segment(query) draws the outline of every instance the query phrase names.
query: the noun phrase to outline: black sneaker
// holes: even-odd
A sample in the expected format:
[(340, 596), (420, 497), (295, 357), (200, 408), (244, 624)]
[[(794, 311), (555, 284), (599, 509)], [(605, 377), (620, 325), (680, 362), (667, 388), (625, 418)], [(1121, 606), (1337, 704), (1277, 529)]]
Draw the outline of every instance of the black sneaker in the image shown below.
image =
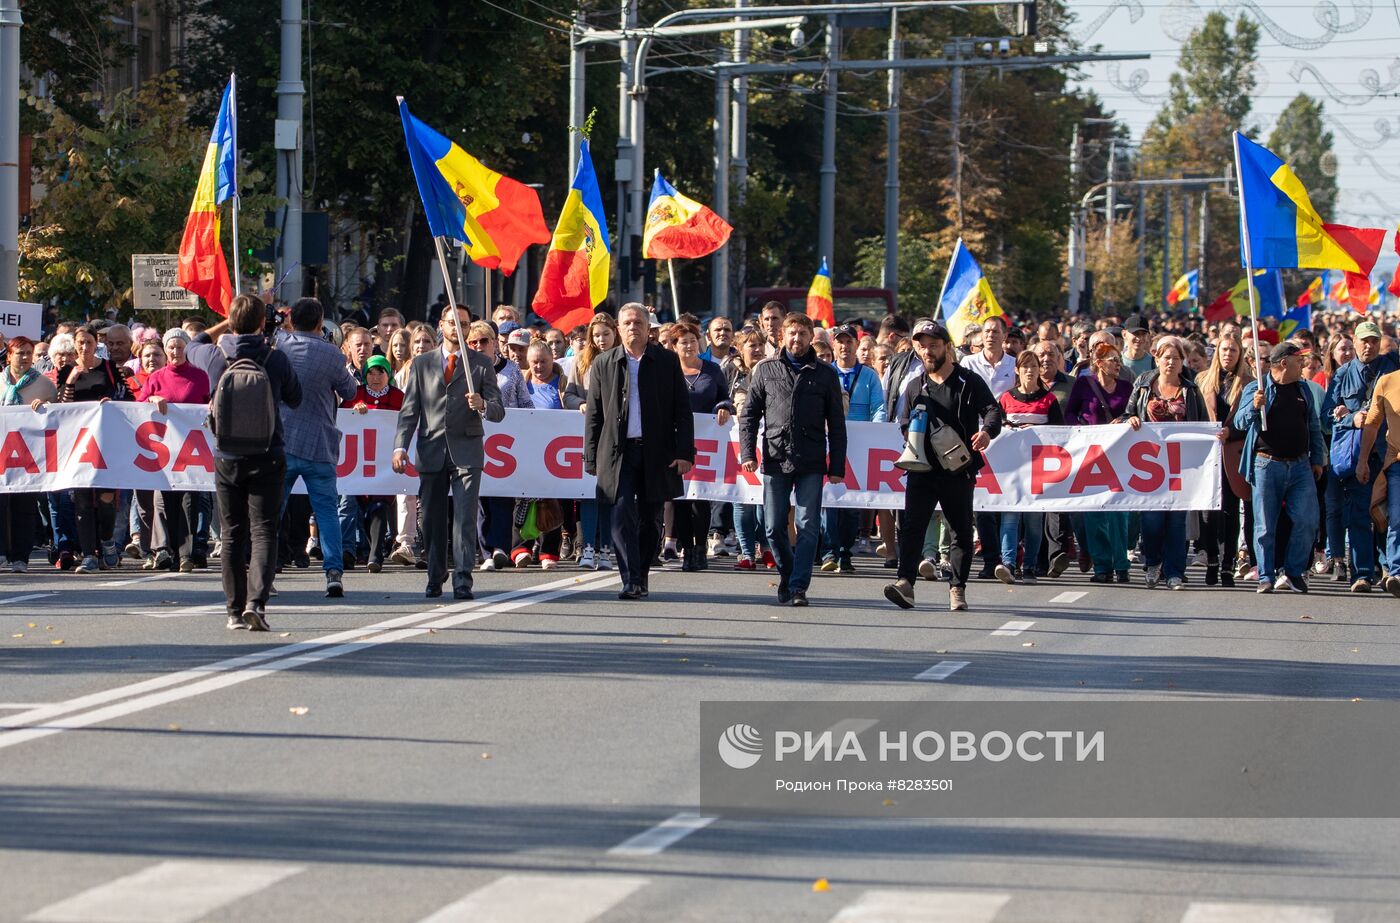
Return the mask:
[(227, 618), (226, 628), (230, 630), (246, 630), (250, 627), (243, 614), (239, 613), (230, 613)]
[(1052, 578), (1058, 578), (1067, 570), (1071, 563), (1069, 556), (1063, 552), (1057, 552), (1051, 559), (1049, 563), (1048, 576)]
[(780, 605), (787, 605), (791, 604), (793, 597), (791, 592), (787, 589), (783, 587), (779, 587), (777, 593), (777, 600)]
[(247, 628), (251, 631), (258, 632), (266, 632), (270, 630), (262, 607), (256, 604), (252, 604), (249, 609), (245, 610), (242, 617), (247, 624)]
[(791, 605), (795, 607), (806, 607), (809, 605), (806, 593), (803, 591), (794, 591), (791, 600)]
[(325, 596), (328, 598), (342, 598), (344, 595), (344, 591), (342, 579), (342, 572), (337, 570), (332, 570), (327, 572), (326, 577), (326, 589)]

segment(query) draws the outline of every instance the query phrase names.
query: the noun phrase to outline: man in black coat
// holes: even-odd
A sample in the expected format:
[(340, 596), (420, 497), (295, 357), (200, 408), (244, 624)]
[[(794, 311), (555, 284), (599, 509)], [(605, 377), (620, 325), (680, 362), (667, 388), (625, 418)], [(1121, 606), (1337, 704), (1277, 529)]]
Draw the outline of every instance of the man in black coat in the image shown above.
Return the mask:
[[(767, 537), (779, 569), (778, 603), (805, 606), (818, 544), (824, 478), (834, 484), (844, 480), (847, 442), (844, 405), (839, 377), (832, 366), (819, 360), (811, 346), (813, 331), (811, 319), (795, 312), (783, 319), (781, 352), (754, 365), (745, 406), (739, 420), (740, 460), (746, 471), (758, 470), (756, 452), (759, 428), (763, 427), (764, 520)], [(795, 492), (797, 541), (795, 549), (788, 542), (787, 520)]]
[(618, 599), (633, 600), (647, 596), (649, 570), (659, 542), (656, 511), (662, 503), (683, 494), (682, 477), (691, 470), (695, 455), (694, 426), (685, 379), (676, 354), (648, 341), (650, 322), (645, 306), (628, 302), (618, 312), (619, 345), (599, 356), (590, 368), (585, 431), (584, 461), (587, 472), (597, 477), (597, 498), (613, 504), (612, 539), (623, 587)]

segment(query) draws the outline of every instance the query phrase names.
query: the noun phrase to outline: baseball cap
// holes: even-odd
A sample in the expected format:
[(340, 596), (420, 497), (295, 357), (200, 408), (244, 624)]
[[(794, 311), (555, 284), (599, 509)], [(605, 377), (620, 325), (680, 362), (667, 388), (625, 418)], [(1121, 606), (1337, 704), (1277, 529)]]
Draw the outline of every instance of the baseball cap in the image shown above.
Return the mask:
[(1358, 339), (1364, 339), (1372, 337), (1380, 338), (1382, 334), (1378, 326), (1373, 321), (1364, 321), (1355, 328), (1354, 336)]
[(931, 320), (924, 319), (914, 325), (911, 336), (916, 338), (922, 335), (928, 335), (942, 340), (946, 343), (951, 343), (951, 337), (946, 329), (941, 325)]
[(531, 341), (530, 331), (518, 327), (510, 332), (507, 341), (509, 346), (529, 346)]
[(498, 336), (506, 336), (521, 328), (517, 322), (508, 320), (501, 323), (498, 329)]
[(1134, 333), (1147, 332), (1149, 329), (1142, 316), (1136, 314), (1128, 317), (1125, 321), (1122, 326), (1125, 331)]
[(1297, 344), (1290, 341), (1284, 341), (1273, 347), (1269, 357), (1271, 363), (1276, 363), (1290, 356), (1302, 354), (1305, 351)]
[(849, 337), (857, 341), (860, 339), (859, 334), (855, 326), (850, 324), (837, 327), (831, 331), (832, 339), (843, 336)]
[(382, 355), (373, 355), (366, 361), (364, 369), (367, 374), (369, 370), (377, 368), (381, 369), (387, 374), (392, 374), (392, 370), (388, 359)]

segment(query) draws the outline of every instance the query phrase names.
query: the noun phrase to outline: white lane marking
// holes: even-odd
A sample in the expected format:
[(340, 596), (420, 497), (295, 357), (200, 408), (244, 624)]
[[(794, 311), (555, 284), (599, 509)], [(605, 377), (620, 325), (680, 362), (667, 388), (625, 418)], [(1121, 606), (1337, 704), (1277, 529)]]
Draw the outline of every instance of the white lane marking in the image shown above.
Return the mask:
[(929, 890), (873, 890), (866, 892), (854, 903), (844, 908), (832, 919), (831, 923), (989, 923), (1011, 899), (1009, 894), (982, 892), (964, 892)]
[(628, 839), (608, 850), (607, 855), (627, 857), (655, 855), (694, 832), (704, 828), (719, 818), (715, 816), (706, 816), (693, 813), (684, 812), (675, 815), (651, 828)]
[(136, 695), (180, 684), (188, 681), (274, 659), (306, 650), (360, 638), (366, 634), (410, 624), (455, 611), (464, 611), (495, 604), (564, 586), (586, 583), (590, 586), (601, 585), (597, 578), (609, 576), (606, 572), (581, 578), (566, 578), (537, 586), (508, 591), (480, 601), (465, 602), (413, 613), (358, 628), (336, 633), (317, 639), (295, 642), (126, 685), (83, 696), (37, 709), (33, 712), (0, 719), (0, 729), (18, 727)]
[(967, 661), (941, 661), (935, 665), (913, 677), (919, 680), (943, 680), (965, 667), (971, 664)]
[(0, 599), (0, 605), (6, 605), (28, 601), (58, 595), (56, 591), (52, 592), (45, 592), (29, 594), (4, 599)]
[(262, 890), (303, 870), (303, 866), (261, 863), (202, 861), (166, 861), (91, 889), (42, 909), (26, 919), (35, 923), (191, 923), (228, 904)]
[[(225, 603), (214, 604), (167, 610), (151, 610), (131, 613), (160, 619), (216, 615), (223, 615), (227, 611)], [(363, 605), (328, 604), (320, 605), (282, 605), (271, 603), (268, 609), (268, 617), (275, 622), (278, 614), (284, 613), (365, 611)]]
[(0, 710), (15, 710), (48, 707), (48, 703), (0, 703)]
[[(74, 729), (125, 716), (290, 669), (426, 634), (433, 629), (448, 628), (616, 582), (617, 574), (604, 574), (602, 580), (569, 579), (541, 586), (567, 584), (563, 589), (519, 595), (507, 602), (497, 602), (512, 594), (501, 594), (480, 610), (463, 612), (451, 606), (393, 620), (379, 625), (337, 633), (316, 641), (282, 645), (262, 657), (235, 658), (200, 669), (181, 671), (186, 679), (215, 674), (197, 682), (180, 685), (176, 682), (159, 682), (167, 676), (121, 688), (127, 691), (139, 685), (161, 690), (74, 715), (49, 720), (46, 716), (32, 720), (44, 721), (39, 726), (21, 727), (17, 724), (24, 714), (0, 720), (0, 727), (9, 726), (15, 729), (0, 733), (0, 749)], [(419, 620), (418, 626), (385, 631), (380, 629), (393, 623), (401, 623)], [(107, 695), (106, 701), (132, 694), (110, 695), (118, 689), (85, 697), (90, 700)], [(68, 713), (88, 707), (70, 708), (71, 702), (56, 706)], [(453, 610), (459, 614), (435, 618)], [(37, 709), (27, 714), (42, 714), (47, 710)]]
[(164, 571), (136, 578), (104, 582), (96, 585), (103, 588), (113, 588), (141, 584), (173, 578), (188, 576), (177, 571)]
[(589, 923), (647, 884), (647, 878), (599, 874), (561, 875), (519, 874), (504, 876), (423, 919), (420, 923)]
[(1053, 604), (1058, 603), (1065, 604), (1072, 603), (1086, 596), (1088, 592), (1082, 591), (1066, 591), (1058, 594), (1048, 601)]
[(1035, 621), (1020, 621), (1015, 620), (1007, 622), (998, 629), (991, 632), (991, 636), (1017, 636), (1034, 625)]
[(1188, 908), (1180, 923), (1333, 923), (1335, 913), (1330, 909), (1312, 906), (1253, 903), (1193, 902)]
[(858, 735), (879, 723), (878, 719), (849, 718), (839, 721), (827, 729), (826, 733), (832, 734), (833, 739), (842, 738), (849, 733)]

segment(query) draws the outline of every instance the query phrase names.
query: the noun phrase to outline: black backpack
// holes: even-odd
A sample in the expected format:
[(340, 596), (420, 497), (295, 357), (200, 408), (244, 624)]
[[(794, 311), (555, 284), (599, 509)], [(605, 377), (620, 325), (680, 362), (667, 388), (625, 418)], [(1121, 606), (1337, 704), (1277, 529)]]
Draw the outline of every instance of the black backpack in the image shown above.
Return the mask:
[(271, 380), (265, 366), (271, 349), (265, 349), (256, 357), (244, 357), (230, 360), (218, 381), (210, 402), (209, 425), (215, 439), (218, 451), (237, 456), (253, 456), (267, 453), (275, 436), (278, 422), (277, 404)]

